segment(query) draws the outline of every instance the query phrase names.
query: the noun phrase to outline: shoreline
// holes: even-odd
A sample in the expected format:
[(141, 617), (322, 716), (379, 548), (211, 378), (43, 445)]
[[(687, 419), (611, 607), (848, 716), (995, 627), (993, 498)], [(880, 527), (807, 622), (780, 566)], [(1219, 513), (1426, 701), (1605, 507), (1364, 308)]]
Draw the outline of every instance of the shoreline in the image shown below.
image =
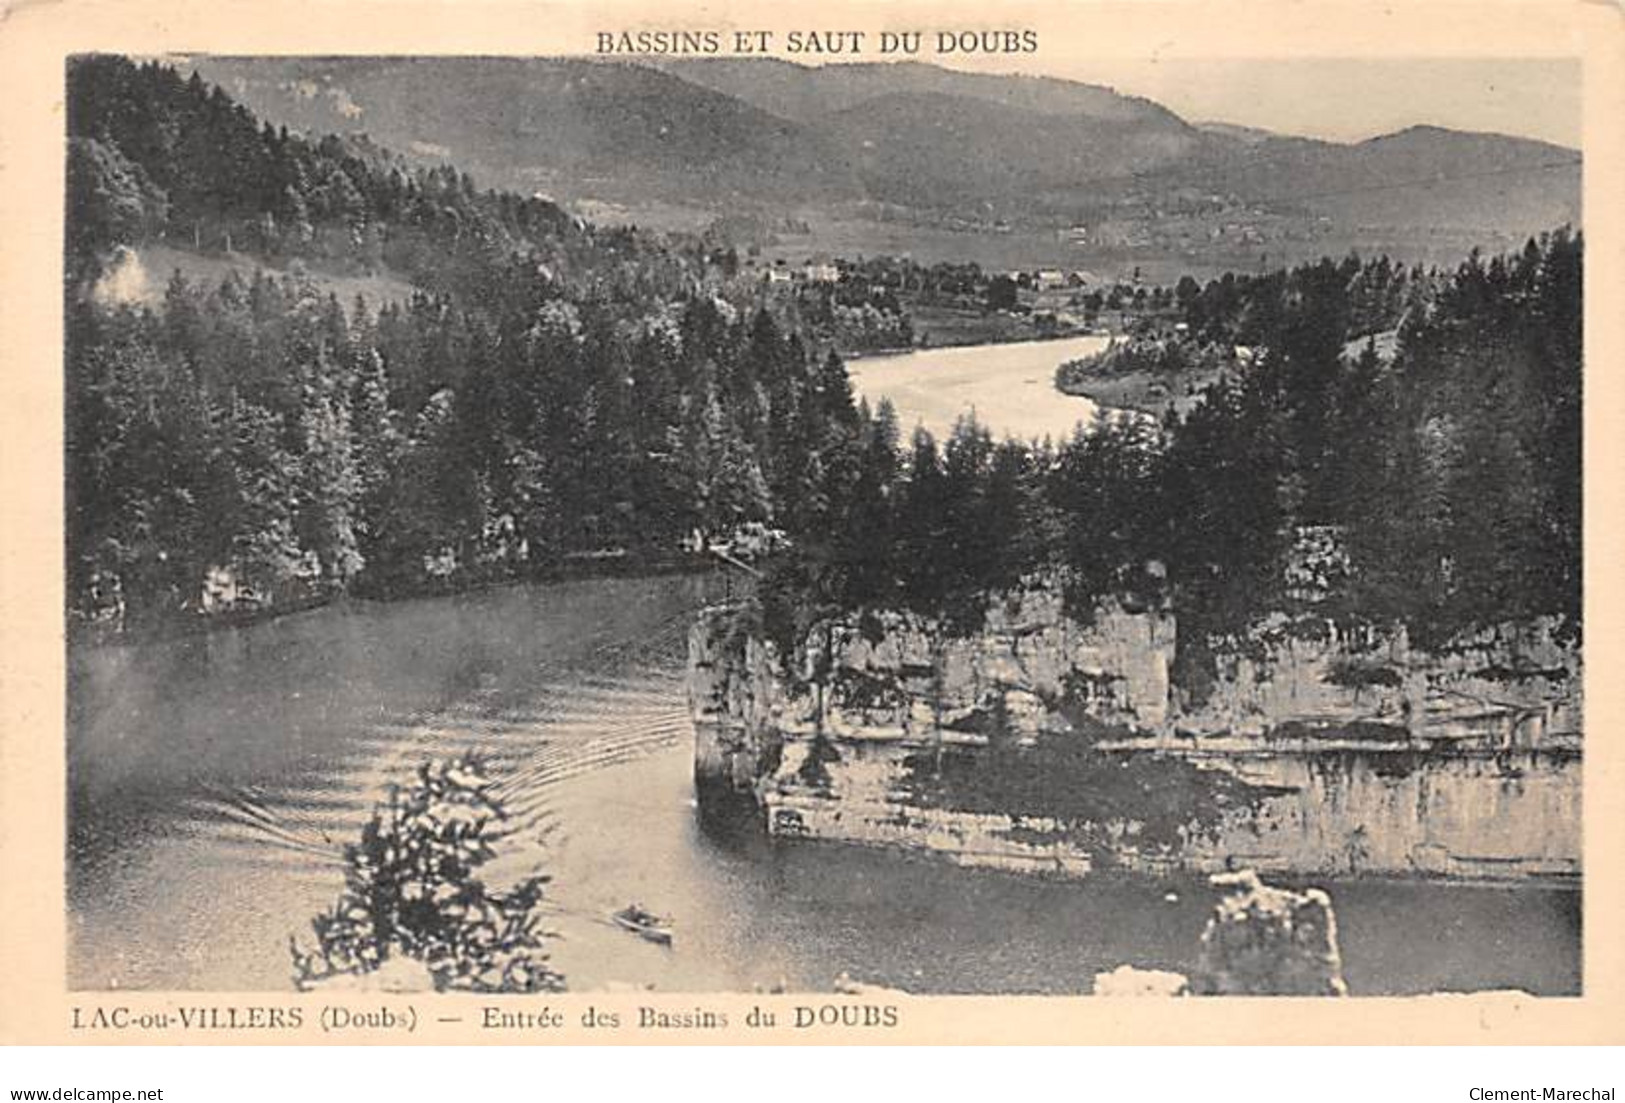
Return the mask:
[[(1043, 334), (1023, 333), (1014, 336), (998, 333), (972, 334), (946, 333), (949, 339), (913, 344), (907, 347), (840, 352), (844, 362), (849, 364), (869, 360), (883, 359), (919, 353), (971, 348), (983, 348), (1046, 344), (1086, 338), (1107, 338), (1113, 342), (1124, 336), (1116, 331), (1076, 330)], [(965, 340), (952, 339), (963, 335)]]
[(1089, 338), (1104, 338), (1113, 343), (1123, 335), (1115, 333), (1070, 332), (1042, 336), (1026, 335), (1011, 339), (978, 340), (960, 343), (948, 343), (917, 345), (906, 348), (886, 349), (842, 354), (844, 363), (851, 364), (869, 361), (892, 359), (921, 353), (944, 352), (982, 348), (1005, 348), (1051, 344)]
[(240, 612), (179, 614), (159, 619), (144, 627), (121, 631), (101, 630), (98, 622), (78, 620), (71, 611), (65, 612), (65, 645), (74, 649), (118, 648), (170, 642), (237, 628), (248, 628), (332, 607), (354, 604), (390, 604), (428, 598), (449, 597), (488, 592), (516, 586), (631, 577), (654, 577), (704, 574), (716, 565), (704, 557), (681, 554), (650, 556), (629, 554), (621, 559), (589, 559), (581, 565), (559, 564), (547, 568), (444, 585), (425, 585), (384, 592), (346, 590), (305, 598), (262, 609)]
[(1222, 373), (1192, 373), (1166, 378), (1142, 370), (1111, 377), (1092, 376), (1077, 380), (1071, 386), (1054, 385), (1059, 393), (1073, 397), (1085, 398), (1103, 407), (1131, 410), (1161, 418), (1171, 409), (1183, 415), (1199, 403), (1202, 391), (1218, 379)]

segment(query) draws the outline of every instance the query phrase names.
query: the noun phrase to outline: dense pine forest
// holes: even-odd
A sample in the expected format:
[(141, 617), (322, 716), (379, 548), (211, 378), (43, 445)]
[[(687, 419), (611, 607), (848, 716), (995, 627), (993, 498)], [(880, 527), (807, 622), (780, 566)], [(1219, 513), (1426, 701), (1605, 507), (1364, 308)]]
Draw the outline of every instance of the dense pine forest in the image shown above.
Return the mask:
[[(1580, 607), (1582, 237), (1560, 228), (1515, 253), (1425, 272), (1358, 258), (1154, 291), (1200, 347), (1246, 344), (1256, 355), (1226, 371), (1183, 416), (1103, 416), (1067, 441), (1000, 441), (970, 422), (939, 443), (855, 402), (835, 340), (868, 307), (846, 292), (777, 297), (705, 239), (588, 226), (544, 199), (483, 190), (452, 168), (421, 169), (359, 138), (309, 140), (260, 123), (221, 91), (159, 64), (94, 56), (68, 68), (67, 415), (68, 571), (73, 612), (138, 629), (195, 617), (210, 578), (276, 603), (340, 592), (386, 596), (615, 559), (666, 560), (684, 543), (759, 522), (788, 534), (762, 589), (768, 629), (785, 640), (827, 612), (903, 607), (973, 630), (988, 594), (1039, 574), (1060, 576), (1080, 616), (1102, 598), (1169, 605), (1181, 616), (1181, 641), (1240, 631), (1264, 614), (1305, 606), (1304, 563), (1314, 561), (1313, 616), (1409, 626), (1418, 639), (1438, 641), (1498, 621), (1550, 614), (1578, 631)], [(418, 289), (402, 303), (340, 302), (314, 275), (232, 275), (208, 285), (175, 275), (157, 308), (120, 301), (103, 288), (123, 252), (159, 242), (192, 252), (245, 254), (287, 272), (395, 272)], [(879, 304), (885, 340), (908, 339), (892, 303)], [(1390, 349), (1349, 342), (1397, 326)], [(1182, 662), (1200, 667), (1201, 643), (1182, 645)]]
[[(1036, 574), (1061, 578), (1074, 614), (1087, 618), (1102, 599), (1172, 608), (1180, 617), (1182, 675), (1200, 676), (1208, 636), (1239, 636), (1272, 613), (1309, 632), (1328, 622), (1407, 626), (1414, 640), (1429, 646), (1498, 623), (1550, 616), (1577, 637), (1581, 612), (1581, 237), (1565, 228), (1543, 236), (1512, 257), (1470, 257), (1453, 272), (1403, 272), (1382, 259), (1330, 261), (1258, 277), (1228, 278), (1180, 295), (1191, 344), (1247, 340), (1258, 354), (1221, 374), (1186, 415), (1103, 414), (1067, 442), (997, 442), (977, 425), (963, 422), (941, 447), (922, 432), (900, 446), (896, 425), (885, 415), (869, 419), (860, 435), (845, 522), (801, 541), (773, 619), (899, 606), (972, 630), (985, 611), (984, 595)], [(1391, 353), (1350, 338), (1397, 325)]]
[[(768, 311), (755, 284), (727, 279), (728, 260), (699, 246), (581, 225), (549, 202), (483, 191), (452, 169), (414, 169), (378, 150), (331, 138), (315, 143), (262, 126), (221, 92), (159, 65), (96, 56), (69, 68), (68, 415), (69, 570), (76, 605), (90, 613), (121, 606), (127, 623), (159, 622), (196, 609), (204, 578), (224, 567), (265, 601), (336, 589), (388, 595), (439, 581), (497, 577), (553, 567), (568, 556), (673, 549), (690, 533), (715, 534), (749, 520), (811, 525), (825, 476), (820, 460), (857, 419), (842, 364), (802, 340), (793, 300)], [(404, 304), (341, 303), (314, 278), (259, 276), (202, 286), (177, 273), (157, 310), (110, 301), (97, 290), (121, 249), (159, 240), (347, 271), (387, 269), (408, 275), (420, 289)]]

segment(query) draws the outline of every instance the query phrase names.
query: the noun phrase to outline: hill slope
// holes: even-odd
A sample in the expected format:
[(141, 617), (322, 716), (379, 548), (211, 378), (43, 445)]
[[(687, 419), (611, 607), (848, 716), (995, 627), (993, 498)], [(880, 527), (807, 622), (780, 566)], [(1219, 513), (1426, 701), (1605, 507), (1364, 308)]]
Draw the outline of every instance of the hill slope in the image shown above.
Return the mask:
[(817, 127), (874, 199), (920, 207), (990, 204), (1017, 215), (1030, 198), (1060, 189), (1075, 189), (1087, 182), (1170, 166), (1194, 150), (1201, 140), (1182, 125), (1158, 125), (1077, 115), (1043, 114), (986, 100), (935, 93), (891, 93), (839, 112)]
[(913, 62), (805, 67), (778, 60), (677, 60), (645, 64), (589, 60), (458, 58), (199, 58), (193, 67), (265, 117), (306, 131), (360, 132), (426, 162), (457, 161), (484, 183), (576, 201), (611, 201), (638, 216), (668, 204), (692, 211), (809, 211), (839, 218), (883, 208), (889, 225), (941, 225), (1028, 233), (1035, 243), (1073, 225), (1104, 227), (1094, 245), (1179, 255), (1357, 248), (1396, 250), (1424, 239), (1455, 254), (1474, 244), (1500, 248), (1555, 224), (1580, 221), (1579, 154), (1544, 142), (1420, 126), (1353, 145), (1285, 136), (1212, 122), (1195, 127), (1155, 103), (1098, 86), (1052, 78), (964, 73)]
[(196, 69), (260, 115), (304, 130), (365, 132), (381, 143), (426, 159), (452, 160), (491, 185), (572, 196), (588, 192), (633, 198), (706, 196), (715, 203), (738, 193), (824, 200), (856, 195), (856, 184), (831, 171), (834, 160), (805, 129), (744, 102), (643, 66), (564, 59), (365, 58), (279, 59), (208, 58), (195, 60)]
[(1186, 129), (1178, 115), (1147, 99), (1125, 96), (1101, 86), (1043, 76), (968, 73), (915, 62), (836, 64), (812, 68), (777, 59), (683, 59), (653, 63), (659, 68), (692, 83), (721, 92), (788, 119), (812, 122), (882, 96), (931, 94), (981, 100), (1046, 115), (1084, 116), (1102, 120)]
[(1442, 228), (1503, 228), (1513, 235), (1579, 219), (1580, 156), (1576, 151), (1538, 141), (1493, 134), (1459, 132), (1434, 126), (1418, 126), (1358, 143), (1340, 144), (1299, 138), (1267, 137), (1238, 148), (1214, 147), (1167, 177), (1283, 207), (1297, 206), (1347, 223), (1430, 226)]

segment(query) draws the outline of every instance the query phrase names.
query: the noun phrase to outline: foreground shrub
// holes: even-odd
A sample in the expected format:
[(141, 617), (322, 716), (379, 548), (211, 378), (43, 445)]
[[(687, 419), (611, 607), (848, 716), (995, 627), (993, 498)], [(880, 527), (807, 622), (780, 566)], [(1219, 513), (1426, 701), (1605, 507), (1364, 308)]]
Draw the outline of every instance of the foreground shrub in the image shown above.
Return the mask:
[(494, 855), (493, 843), (508, 816), (474, 759), (428, 762), (418, 770), (415, 783), (403, 791), (393, 787), (387, 802), (376, 807), (358, 842), (345, 847), (345, 888), (331, 910), (311, 921), (318, 944), (309, 952), (291, 939), (295, 982), (301, 989), (372, 974), (388, 966), (393, 973), (409, 958), (427, 972), (436, 991), (529, 992), (564, 990), (564, 977), (548, 966), (538, 912), (547, 877), (529, 878), (503, 894), (490, 891), (476, 874)]

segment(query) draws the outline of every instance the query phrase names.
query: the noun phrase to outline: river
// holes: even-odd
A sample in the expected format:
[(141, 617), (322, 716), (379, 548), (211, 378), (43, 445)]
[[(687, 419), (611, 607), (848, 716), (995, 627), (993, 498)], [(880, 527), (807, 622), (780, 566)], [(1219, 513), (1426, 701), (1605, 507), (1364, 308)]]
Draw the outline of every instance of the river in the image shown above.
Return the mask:
[(1054, 340), (917, 350), (911, 352), (854, 359), (848, 364), (854, 390), (875, 407), (883, 396), (892, 400), (905, 436), (920, 424), (941, 440), (961, 417), (972, 414), (998, 438), (1010, 436), (1023, 441), (1048, 437), (1059, 442), (1071, 436), (1078, 423), (1091, 421), (1097, 406), (1087, 398), (1062, 394), (1054, 386), (1054, 371), (1062, 363), (1098, 353), (1112, 341), (1108, 336), (1086, 336)]
[[(577, 991), (648, 985), (664, 991), (723, 991), (776, 985), (827, 991), (838, 973), (919, 992), (1088, 992), (1092, 974), (1125, 963), (1180, 969), (1192, 964), (1207, 908), (1196, 886), (1138, 881), (1061, 882), (966, 870), (901, 855), (810, 844), (774, 846), (750, 833), (717, 839), (698, 827), (692, 792), (690, 728), (682, 686), (687, 626), (698, 607), (720, 595), (718, 578), (694, 576), (516, 585), (473, 594), (389, 603), (349, 603), (179, 640), (78, 650), (70, 654), (70, 984), (83, 989), (288, 990), (288, 944), (340, 891), (340, 847), (355, 837), (373, 804), (424, 759), (478, 750), (501, 780), (521, 823), (492, 880), (547, 871), (554, 962)], [(1579, 990), (1579, 897), (1572, 892), (1416, 884), (1332, 882), (1350, 985), (1357, 994), (1514, 987), (1551, 995)], [(633, 898), (675, 917), (678, 941), (667, 950), (611, 927), (607, 914)]]

